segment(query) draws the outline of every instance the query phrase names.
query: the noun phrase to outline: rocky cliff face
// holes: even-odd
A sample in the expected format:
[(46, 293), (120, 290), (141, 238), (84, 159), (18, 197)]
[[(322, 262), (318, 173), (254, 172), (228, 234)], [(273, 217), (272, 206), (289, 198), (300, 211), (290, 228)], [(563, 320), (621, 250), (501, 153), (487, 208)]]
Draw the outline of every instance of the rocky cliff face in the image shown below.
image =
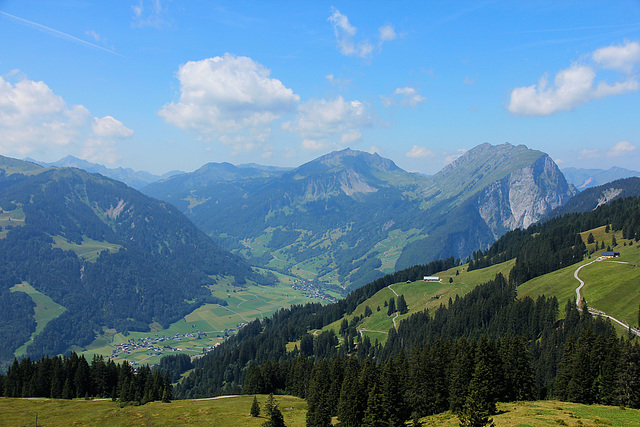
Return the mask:
[(548, 155), (544, 154), (531, 165), (512, 172), (502, 179), (493, 183), (485, 188), (476, 198), (476, 203), (479, 214), (497, 238), (507, 231), (517, 228), (525, 228), (541, 219), (545, 214), (562, 205), (578, 192), (567, 183), (563, 175), (555, 163)]

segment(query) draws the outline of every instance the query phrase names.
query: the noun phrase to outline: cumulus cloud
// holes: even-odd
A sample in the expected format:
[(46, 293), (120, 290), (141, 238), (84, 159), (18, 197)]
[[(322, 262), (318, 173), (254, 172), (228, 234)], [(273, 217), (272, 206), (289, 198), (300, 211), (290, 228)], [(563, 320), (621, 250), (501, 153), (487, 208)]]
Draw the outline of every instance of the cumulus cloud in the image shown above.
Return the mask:
[[(338, 47), (341, 53), (346, 56), (357, 56), (363, 58), (370, 58), (374, 50), (374, 45), (367, 39), (357, 41), (356, 38), (357, 29), (349, 21), (348, 17), (332, 6), (331, 11), (331, 15), (327, 20), (332, 24)], [(389, 24), (379, 28), (378, 35), (378, 48), (385, 42), (391, 41), (398, 37), (393, 26)]]
[(304, 139), (319, 141), (338, 138), (341, 143), (346, 144), (360, 140), (362, 136), (360, 128), (373, 126), (374, 121), (373, 116), (367, 107), (359, 101), (347, 101), (341, 96), (331, 100), (319, 99), (312, 99), (298, 106), (297, 118), (293, 121), (283, 123), (282, 128), (288, 131), (296, 132)]
[(623, 45), (611, 46), (601, 48), (595, 51), (592, 56), (594, 61), (602, 68), (621, 71), (627, 73), (631, 73), (636, 66), (640, 63), (640, 43), (627, 41)]
[(426, 100), (426, 98), (420, 95), (416, 89), (411, 87), (404, 87), (402, 88), (397, 88), (394, 92), (393, 96), (389, 97), (381, 96), (382, 103), (385, 107), (389, 107), (397, 103), (403, 106), (410, 106), (414, 107), (418, 104)]
[(391, 41), (397, 38), (397, 35), (393, 26), (389, 24), (379, 28), (379, 38), (381, 42)]
[(636, 49), (640, 50), (640, 45), (634, 42), (619, 46), (611, 46), (596, 50), (591, 56), (594, 64), (574, 64), (570, 67), (557, 73), (551, 85), (548, 76), (544, 75), (535, 85), (516, 88), (512, 90), (509, 103), (507, 107), (512, 114), (531, 116), (544, 116), (553, 114), (560, 111), (568, 111), (595, 99), (638, 91), (640, 84), (637, 76), (626, 74), (620, 81), (609, 83), (603, 80), (596, 81), (598, 70), (604, 68), (620, 71), (631, 71), (636, 65), (640, 64), (640, 53), (636, 53)]
[(408, 152), (405, 155), (410, 158), (419, 158), (434, 157), (435, 153), (425, 147), (416, 145), (413, 145), (412, 149)]
[(93, 117), (87, 109), (80, 105), (68, 106), (61, 96), (57, 95), (44, 83), (23, 79), (14, 84), (0, 77), (0, 151), (7, 154), (23, 156), (36, 153), (41, 156), (46, 156), (52, 149), (64, 147), (67, 152), (79, 152), (85, 158), (94, 161), (98, 160), (110, 163), (118, 159), (115, 147), (116, 141), (133, 136), (133, 131), (111, 116), (100, 118)]
[(608, 157), (617, 157), (622, 156), (635, 151), (637, 147), (627, 141), (621, 141), (614, 145), (608, 153)]
[(228, 53), (224, 55), (199, 61), (191, 61), (181, 66), (177, 74), (180, 85), (180, 96), (178, 101), (165, 104), (158, 113), (165, 121), (187, 131), (193, 132), (205, 140), (216, 136), (221, 142), (235, 146), (246, 145), (247, 141), (257, 142), (264, 141), (270, 132), (269, 125), (284, 113), (293, 111), (301, 98), (279, 80), (270, 77), (270, 70), (248, 57), (237, 57)]

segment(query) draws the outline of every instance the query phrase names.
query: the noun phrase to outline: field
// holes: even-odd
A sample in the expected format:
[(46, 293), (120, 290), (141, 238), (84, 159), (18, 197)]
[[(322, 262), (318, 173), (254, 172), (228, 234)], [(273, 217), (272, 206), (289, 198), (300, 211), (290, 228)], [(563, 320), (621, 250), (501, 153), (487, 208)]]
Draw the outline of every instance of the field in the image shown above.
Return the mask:
[[(417, 312), (427, 309), (432, 312), (442, 304), (448, 304), (449, 298), (455, 299), (456, 295), (463, 296), (479, 284), (486, 282), (494, 278), (500, 272), (507, 276), (515, 261), (511, 261), (493, 266), (482, 270), (466, 271), (466, 264), (446, 271), (434, 274), (442, 279), (438, 282), (425, 282), (420, 280), (409, 283), (396, 283), (379, 291), (369, 299), (358, 306), (351, 315), (344, 316), (349, 321), (356, 316), (362, 316), (368, 305), (374, 314), (362, 320), (357, 329), (364, 335), (368, 336), (374, 343), (376, 339), (381, 343), (386, 342), (388, 332), (393, 326), (393, 318), (388, 316), (385, 304), (391, 298), (397, 298), (393, 291), (399, 295), (404, 295), (409, 309), (409, 313), (396, 317), (396, 325), (401, 320)], [(337, 333), (340, 327), (341, 319), (327, 326), (323, 330), (333, 329)], [(449, 283), (450, 278), (453, 282)]]
[[(500, 413), (492, 417), (496, 427), (513, 427), (571, 426), (640, 426), (640, 411), (633, 409), (625, 409), (617, 407), (598, 405), (585, 405), (555, 401), (534, 401), (532, 402), (501, 403), (497, 405)], [(459, 426), (459, 419), (449, 412), (428, 417), (422, 419), (424, 426)]]
[[(118, 402), (107, 401), (24, 399), (0, 398), (0, 426), (34, 426), (37, 414), (39, 426), (69, 426), (73, 425), (94, 426), (171, 426), (186, 425), (193, 426), (244, 427), (259, 426), (267, 420), (264, 416), (264, 405), (268, 396), (258, 395), (262, 417), (253, 418), (248, 415), (254, 396), (243, 396), (206, 400), (194, 400), (174, 401), (170, 403), (153, 402), (142, 406), (130, 406), (121, 409)], [(274, 396), (279, 408), (283, 414), (286, 425), (290, 427), (305, 427), (306, 405), (305, 400), (289, 396)]]
[[(168, 404), (154, 402), (141, 406), (120, 408), (117, 402), (106, 401), (23, 399), (0, 398), (0, 426), (34, 426), (37, 414), (38, 426), (64, 426), (75, 425), (98, 426), (164, 426), (187, 425), (194, 426), (215, 425), (219, 427), (241, 427), (260, 426), (264, 421), (264, 406), (267, 396), (258, 395), (262, 416), (254, 419), (248, 415), (254, 396), (241, 396), (216, 399), (174, 401)], [(598, 405), (584, 405), (554, 401), (534, 401), (530, 402), (498, 403), (498, 409), (500, 413), (492, 417), (496, 427), (517, 426), (524, 427), (553, 426), (640, 426), (640, 410)], [(289, 396), (274, 396), (283, 415), (286, 425), (290, 427), (300, 427), (305, 426), (306, 404), (304, 400)], [(459, 418), (449, 412), (422, 418), (423, 426), (459, 426)]]
[[(633, 326), (637, 326), (638, 318), (638, 308), (640, 304), (640, 250), (636, 244), (632, 245), (630, 241), (622, 239), (618, 232), (618, 246), (613, 249), (620, 252), (620, 258), (595, 262), (587, 266), (580, 271), (579, 276), (586, 284), (582, 289), (582, 295), (589, 305)], [(574, 278), (574, 273), (577, 268), (594, 260), (601, 252), (591, 254), (591, 258), (570, 266), (531, 280), (518, 287), (517, 291), (519, 297), (529, 296), (533, 298), (539, 295), (557, 296), (560, 306), (560, 316), (563, 316), (563, 308), (567, 300), (576, 298), (575, 290), (580, 283)], [(604, 233), (604, 227), (592, 231), (597, 241), (604, 241), (607, 246), (611, 243), (613, 233)], [(592, 252), (595, 248), (595, 244), (589, 244), (588, 249)], [(588, 233), (583, 233), (583, 238), (586, 242)]]
[(75, 252), (77, 256), (90, 262), (95, 261), (103, 250), (106, 250), (113, 253), (118, 251), (122, 246), (115, 244), (106, 242), (98, 241), (88, 238), (85, 236), (81, 245), (76, 244), (68, 241), (66, 239), (59, 236), (53, 236), (54, 242), (53, 248), (59, 248), (63, 250), (70, 250)]
[[(282, 278), (277, 286), (264, 286), (250, 285), (239, 287), (228, 284), (220, 284), (212, 287), (212, 295), (227, 300), (228, 306), (207, 303), (165, 329), (161, 329), (160, 324), (151, 332), (131, 332), (126, 336), (113, 330), (107, 330), (85, 349), (76, 349), (90, 359), (94, 353), (109, 357), (113, 350), (121, 349), (134, 339), (136, 345), (129, 345), (128, 352), (120, 351), (114, 361), (119, 362), (126, 359), (131, 362), (150, 364), (158, 363), (162, 356), (171, 354), (184, 353), (193, 356), (202, 354), (221, 342), (227, 336), (234, 333), (240, 326), (257, 318), (262, 319), (283, 307), (295, 304), (303, 304), (320, 300), (304, 296), (302, 290), (293, 290)], [(154, 349), (148, 349), (150, 344)]]
[(0, 212), (0, 238), (4, 238), (8, 232), (7, 227), (13, 227), (20, 226), (24, 225), (25, 218), (25, 214), (21, 208), (18, 208), (11, 211), (4, 211)]
[(33, 288), (31, 285), (26, 282), (19, 283), (11, 288), (11, 292), (23, 292), (29, 295), (36, 305), (35, 309), (34, 318), (37, 324), (35, 332), (32, 335), (30, 340), (15, 351), (15, 356), (19, 357), (25, 354), (27, 346), (32, 342), (34, 337), (39, 334), (50, 321), (56, 318), (63, 313), (66, 309), (62, 306), (56, 303), (49, 297)]

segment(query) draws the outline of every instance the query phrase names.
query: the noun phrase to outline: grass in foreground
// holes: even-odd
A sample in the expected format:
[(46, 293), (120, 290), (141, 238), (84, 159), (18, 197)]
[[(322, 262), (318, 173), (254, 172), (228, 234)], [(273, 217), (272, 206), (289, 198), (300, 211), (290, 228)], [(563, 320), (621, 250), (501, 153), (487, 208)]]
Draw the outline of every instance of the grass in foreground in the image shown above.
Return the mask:
[[(178, 425), (230, 427), (259, 426), (266, 421), (264, 406), (268, 396), (258, 395), (262, 417), (253, 418), (249, 414), (253, 399), (253, 395), (207, 400), (186, 400), (169, 403), (154, 402), (141, 406), (120, 408), (118, 402), (106, 401), (24, 399), (0, 398), (0, 426), (34, 426), (37, 413), (39, 426), (69, 426), (73, 425), (94, 426), (174, 426)], [(292, 427), (300, 427), (305, 426), (306, 404), (304, 400), (289, 396), (274, 396), (284, 417), (286, 425)]]
[[(598, 405), (584, 405), (566, 402), (552, 401), (535, 401), (531, 402), (499, 403), (497, 408), (501, 413), (491, 416), (496, 427), (507, 427), (570, 426), (640, 426), (640, 410), (630, 409), (622, 409), (618, 407)], [(422, 420), (424, 426), (459, 426), (459, 420), (456, 415), (448, 412), (428, 417)]]
[[(207, 400), (192, 400), (174, 401), (169, 404), (154, 402), (141, 406), (120, 408), (117, 402), (103, 401), (23, 399), (0, 398), (0, 425), (15, 426), (34, 426), (37, 413), (39, 426), (53, 426), (85, 425), (90, 426), (174, 426), (178, 425), (227, 427), (260, 426), (264, 421), (264, 405), (268, 396), (258, 395), (262, 416), (254, 419), (248, 415), (254, 396), (241, 396)], [(500, 413), (492, 417), (496, 427), (517, 426), (618, 426), (623, 427), (640, 425), (640, 410), (598, 405), (585, 405), (555, 401), (535, 401), (531, 402), (498, 403)], [(275, 396), (276, 400), (283, 414), (286, 425), (292, 427), (305, 426), (306, 406), (305, 400), (289, 396)], [(459, 426), (458, 417), (449, 412), (422, 418), (423, 426)]]

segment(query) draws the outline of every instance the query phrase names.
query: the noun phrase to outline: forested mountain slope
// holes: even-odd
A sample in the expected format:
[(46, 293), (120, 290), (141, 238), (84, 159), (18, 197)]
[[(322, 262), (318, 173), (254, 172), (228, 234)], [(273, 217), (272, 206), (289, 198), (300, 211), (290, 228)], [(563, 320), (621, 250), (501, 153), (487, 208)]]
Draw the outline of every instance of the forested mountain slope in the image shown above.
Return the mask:
[(604, 204), (606, 204), (616, 199), (630, 197), (640, 196), (640, 178), (636, 177), (620, 179), (602, 185), (591, 187), (577, 194), (567, 201), (564, 205), (557, 208), (545, 215), (545, 219), (569, 213), (579, 213), (591, 211)]
[(15, 349), (28, 341), (35, 328), (34, 313), (35, 301), (15, 286), (24, 282), (63, 308), (63, 313), (48, 323), (27, 349), (28, 355), (59, 354), (74, 346), (85, 346), (107, 327), (119, 330), (149, 330), (151, 323), (164, 327), (208, 301), (224, 303), (213, 298), (207, 286), (215, 286), (219, 278), (226, 277), (241, 285), (248, 279), (269, 284), (271, 279), (255, 274), (245, 260), (220, 248), (173, 206), (146, 196), (120, 182), (72, 168), (31, 168), (32, 163), (22, 162), (25, 169), (33, 173), (6, 173), (4, 165), (9, 163), (13, 171), (22, 163), (5, 159), (0, 167), (0, 288), (3, 315), (0, 319), (0, 360), (12, 360)]
[(427, 177), (405, 171), (381, 156), (348, 149), (326, 155), (278, 176), (250, 178), (226, 166), (235, 174), (220, 176), (220, 165), (210, 172), (211, 167), (157, 183), (143, 190), (149, 194), (175, 204), (201, 228), (228, 249), (262, 265), (304, 278), (354, 289), (397, 269), (448, 257), (464, 258), (479, 247), (486, 247), (506, 231), (529, 225), (550, 210), (563, 204), (574, 192), (551, 159), (544, 153), (521, 146), (483, 144), (466, 153), (433, 177)]
[(585, 247), (579, 232), (605, 225), (624, 235), (625, 243), (637, 243), (640, 197), (614, 201), (590, 213), (566, 215), (524, 230), (508, 233), (484, 253), (476, 253), (475, 268), (486, 261), (498, 260), (494, 254), (517, 260), (509, 278), (499, 275), (465, 295), (445, 302), (434, 312), (423, 311), (420, 304), (408, 307), (410, 315), (388, 331), (388, 338), (384, 346), (374, 342), (356, 330), (368, 313), (350, 318), (339, 330), (312, 331), (342, 319), (388, 285), (416, 280), (455, 265), (452, 259), (413, 267), (377, 280), (353, 292), (336, 304), (296, 306), (282, 310), (269, 319), (253, 322), (220, 347), (196, 362), (196, 370), (179, 385), (177, 393), (185, 398), (231, 393), (266, 393), (279, 390), (307, 399), (309, 407), (308, 419), (337, 416), (342, 425), (355, 425), (366, 417), (394, 420), (392, 425), (402, 425), (405, 420), (450, 409), (463, 414), (468, 411), (470, 400), (487, 414), (495, 413), (495, 402), (555, 397), (567, 401), (640, 407), (640, 396), (635, 390), (640, 378), (640, 345), (620, 338), (609, 321), (590, 317), (584, 301), (578, 309), (575, 300), (563, 301), (543, 296), (516, 298), (516, 286), (527, 278), (536, 277), (582, 260)]

